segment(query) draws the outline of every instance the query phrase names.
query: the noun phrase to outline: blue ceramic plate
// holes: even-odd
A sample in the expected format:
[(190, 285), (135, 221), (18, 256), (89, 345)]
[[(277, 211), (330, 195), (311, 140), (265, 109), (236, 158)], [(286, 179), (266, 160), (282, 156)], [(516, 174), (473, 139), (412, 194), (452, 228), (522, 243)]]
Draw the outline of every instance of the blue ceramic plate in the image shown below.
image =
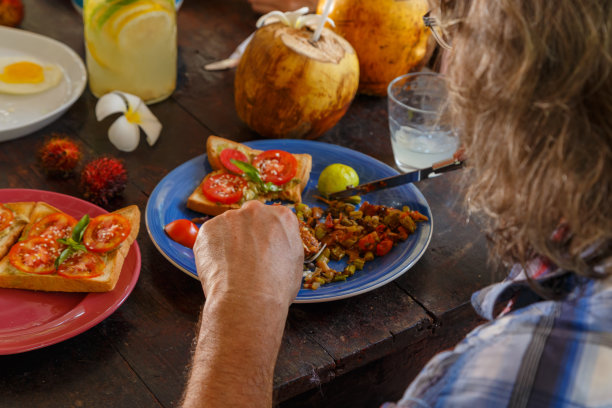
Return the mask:
[[(430, 221), (419, 223), (417, 231), (406, 240), (395, 247), (385, 256), (366, 263), (364, 268), (346, 281), (327, 284), (316, 290), (300, 289), (295, 303), (309, 303), (329, 301), (350, 297), (367, 292), (386, 284), (400, 276), (415, 264), (425, 252), (432, 234), (432, 216), (429, 205), (421, 193), (413, 184), (403, 186), (371, 193), (363, 196), (363, 200), (376, 204), (382, 204), (398, 208), (407, 205), (429, 217)], [(172, 263), (190, 276), (197, 278), (194, 256), (191, 250), (169, 239), (162, 228), (173, 220), (184, 218), (189, 219), (202, 216), (186, 208), (186, 199), (199, 184), (204, 175), (212, 170), (205, 155), (201, 155), (179, 166), (163, 178), (153, 191), (148, 201), (146, 212), (146, 225), (153, 242), (162, 254)], [(313, 197), (318, 194), (316, 186), (321, 171), (328, 165), (334, 163), (342, 163), (352, 167), (358, 172), (361, 183), (398, 174), (396, 170), (377, 160), (364, 154), (345, 148), (320, 142), (296, 140), (259, 140), (245, 143), (250, 147), (261, 150), (280, 149), (294, 153), (307, 153), (313, 156), (313, 166), (309, 182), (303, 193), (303, 201), (310, 206), (325, 206)], [(343, 261), (329, 265), (343, 267)]]

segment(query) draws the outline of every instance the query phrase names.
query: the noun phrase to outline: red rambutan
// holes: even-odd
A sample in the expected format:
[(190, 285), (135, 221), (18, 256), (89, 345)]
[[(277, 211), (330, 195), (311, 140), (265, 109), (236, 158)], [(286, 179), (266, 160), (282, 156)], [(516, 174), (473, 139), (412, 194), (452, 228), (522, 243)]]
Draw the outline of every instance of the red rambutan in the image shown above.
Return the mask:
[(23, 19), (24, 15), (24, 7), (21, 0), (0, 0), (0, 25), (3, 25), (11, 27), (16, 27), (20, 24)]
[(53, 176), (68, 176), (75, 168), (79, 162), (82, 156), (79, 145), (72, 140), (59, 134), (53, 134), (51, 139), (42, 146), (38, 152), (38, 156), (39, 162), (44, 171)]
[(86, 165), (82, 171), (81, 176), (81, 186), (85, 198), (94, 203), (103, 206), (108, 204), (109, 200), (122, 193), (127, 183), (127, 172), (121, 160), (110, 157), (102, 157), (93, 160)]

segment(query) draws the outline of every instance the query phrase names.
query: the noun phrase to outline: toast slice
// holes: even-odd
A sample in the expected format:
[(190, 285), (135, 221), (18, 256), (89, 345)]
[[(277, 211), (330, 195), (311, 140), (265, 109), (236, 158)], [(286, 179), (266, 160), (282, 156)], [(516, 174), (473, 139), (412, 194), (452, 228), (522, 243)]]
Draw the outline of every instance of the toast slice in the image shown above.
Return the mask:
[[(140, 212), (137, 206), (133, 205), (118, 210), (112, 213), (120, 214), (130, 222), (131, 228), (129, 235), (118, 247), (108, 252), (99, 255), (104, 259), (105, 265), (101, 275), (91, 278), (66, 278), (54, 272), (46, 275), (23, 272), (11, 264), (8, 255), (0, 260), (0, 287), (46, 291), (73, 292), (105, 292), (113, 290), (119, 278), (125, 258), (139, 231), (140, 223)], [(31, 220), (22, 233), (22, 237), (26, 239), (34, 223), (46, 216), (60, 211), (46, 203), (38, 202), (32, 212)]]
[[(208, 199), (202, 192), (202, 186), (209, 176), (226, 171), (223, 166), (220, 159), (220, 154), (224, 149), (229, 148), (239, 150), (247, 156), (250, 162), (263, 151), (251, 148), (243, 144), (212, 135), (207, 140), (206, 146), (208, 160), (214, 171), (210, 174), (206, 175), (200, 184), (189, 197), (187, 201), (187, 207), (195, 211), (210, 215), (218, 215), (230, 209), (235, 209), (240, 207), (242, 202), (234, 204), (224, 204), (216, 203)], [(282, 192), (268, 193), (264, 195), (256, 194), (251, 194), (246, 200), (258, 200), (264, 202), (271, 200), (285, 200), (298, 203), (301, 202), (301, 194), (308, 183), (312, 166), (312, 157), (308, 154), (293, 154), (297, 162), (297, 170), (294, 178), (295, 182), (288, 183)]]
[(5, 203), (2, 205), (13, 213), (13, 219), (9, 225), (0, 231), (0, 258), (4, 257), (20, 236), (23, 230), (30, 221), (30, 217), (36, 203), (34, 202), (15, 202), (13, 203)]

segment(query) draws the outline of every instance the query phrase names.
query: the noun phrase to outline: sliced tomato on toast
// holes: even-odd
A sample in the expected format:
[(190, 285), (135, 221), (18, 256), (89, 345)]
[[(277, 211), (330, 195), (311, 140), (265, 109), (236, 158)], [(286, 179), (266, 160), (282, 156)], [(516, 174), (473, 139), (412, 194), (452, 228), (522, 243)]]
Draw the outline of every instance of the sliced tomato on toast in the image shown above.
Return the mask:
[(14, 218), (14, 216), (13, 212), (2, 204), (0, 204), (0, 231), (10, 226), (10, 225)]
[(228, 173), (219, 173), (208, 176), (202, 186), (202, 192), (208, 199), (214, 202), (224, 204), (232, 204), (237, 202), (242, 198), (243, 190), (246, 185), (246, 183), (242, 177)]
[(129, 236), (131, 229), (131, 225), (129, 220), (121, 215), (115, 213), (111, 213), (98, 216), (90, 220), (83, 236), (82, 242), (89, 251), (100, 253), (111, 251), (116, 248)]
[(243, 171), (236, 166), (236, 165), (231, 162), (232, 159), (248, 163), (249, 161), (248, 157), (242, 152), (236, 149), (226, 148), (221, 151), (219, 158), (223, 166), (229, 171), (238, 174), (243, 174)]
[(98, 255), (91, 252), (79, 251), (69, 257), (57, 267), (57, 274), (66, 278), (75, 279), (93, 278), (102, 275), (105, 267), (105, 261)]
[(50, 239), (54, 241), (61, 238), (65, 239), (71, 236), (73, 227), (77, 224), (77, 220), (73, 217), (64, 213), (53, 213), (39, 220), (33, 225), (28, 234), (28, 238), (37, 237), (41, 237)]
[(13, 266), (26, 273), (39, 274), (52, 274), (55, 270), (55, 261), (61, 251), (60, 246), (56, 241), (43, 237), (33, 237), (14, 245), (9, 252), (9, 261)]
[(280, 150), (268, 150), (261, 153), (254, 158), (252, 164), (260, 173), (261, 177), (264, 182), (271, 182), (276, 185), (282, 185), (293, 179), (297, 172), (297, 159), (290, 153)]

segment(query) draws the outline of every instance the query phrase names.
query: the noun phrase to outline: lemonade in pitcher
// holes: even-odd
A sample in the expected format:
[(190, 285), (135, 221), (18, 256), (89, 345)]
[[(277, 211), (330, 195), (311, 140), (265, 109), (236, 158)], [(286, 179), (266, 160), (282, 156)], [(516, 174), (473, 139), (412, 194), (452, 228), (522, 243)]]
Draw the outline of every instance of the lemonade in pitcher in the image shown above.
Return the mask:
[(176, 85), (177, 58), (176, 19), (174, 0), (85, 0), (83, 14), (87, 64), (89, 76), (89, 85), (93, 94), (98, 97), (115, 90), (127, 92), (138, 96), (147, 103), (159, 102), (171, 95)]

